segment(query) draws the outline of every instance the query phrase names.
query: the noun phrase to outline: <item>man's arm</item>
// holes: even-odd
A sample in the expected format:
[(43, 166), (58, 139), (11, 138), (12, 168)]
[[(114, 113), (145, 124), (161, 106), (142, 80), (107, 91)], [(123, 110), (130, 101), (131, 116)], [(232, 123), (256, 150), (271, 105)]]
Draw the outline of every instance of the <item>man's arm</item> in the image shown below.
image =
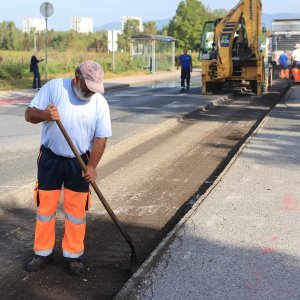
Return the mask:
[(45, 110), (40, 110), (36, 108), (32, 107), (28, 107), (25, 112), (25, 120), (28, 122), (35, 124), (39, 123), (43, 121), (55, 121), (60, 119), (58, 111), (55, 105), (53, 104), (49, 104)]
[(87, 171), (83, 176), (88, 182), (92, 182), (96, 180), (97, 176), (96, 168), (104, 152), (106, 146), (107, 138), (94, 138), (93, 144), (91, 150), (91, 152), (87, 167)]
[(192, 72), (193, 67), (192, 60), (192, 56), (190, 56), (190, 72)]

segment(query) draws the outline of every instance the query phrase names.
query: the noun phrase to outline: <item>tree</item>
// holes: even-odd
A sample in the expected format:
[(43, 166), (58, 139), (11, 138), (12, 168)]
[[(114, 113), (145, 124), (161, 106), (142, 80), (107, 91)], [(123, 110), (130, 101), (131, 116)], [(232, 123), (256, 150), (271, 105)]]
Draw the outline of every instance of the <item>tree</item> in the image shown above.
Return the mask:
[(180, 2), (176, 11), (176, 14), (170, 22), (168, 28), (168, 35), (177, 38), (178, 47), (181, 48), (187, 47), (191, 50), (199, 50), (200, 44), (200, 40), (203, 26), (206, 21), (212, 17), (210, 12), (204, 6), (201, 1), (195, 0), (186, 0)]
[(0, 49), (11, 50), (21, 50), (24, 37), (21, 31), (16, 27), (14, 22), (10, 21), (8, 22), (2, 22), (0, 28), (0, 39), (1, 43), (0, 45)]
[(146, 22), (142, 25), (144, 26), (144, 31), (142, 31), (146, 34), (157, 34), (158, 30), (156, 24), (156, 22), (154, 21), (148, 21), (150, 22)]
[(135, 19), (128, 19), (124, 25), (123, 33), (125, 37), (129, 38), (131, 36), (140, 32), (140, 24), (139, 20)]
[(101, 31), (99, 32), (95, 32), (92, 36), (92, 40), (90, 45), (89, 46), (89, 50), (94, 50), (97, 52), (106, 52), (108, 48), (107, 35), (107, 31)]
[(212, 16), (213, 14), (214, 19), (222, 18), (227, 15), (228, 11), (225, 9), (216, 9), (212, 11)]
[(129, 40), (131, 36), (135, 34), (140, 33), (140, 24), (139, 20), (135, 19), (128, 19), (124, 25), (123, 33), (120, 35), (119, 36), (118, 41), (118, 45), (119, 49), (123, 49), (125, 52), (130, 49), (129, 44)]
[(165, 27), (164, 25), (162, 29), (158, 31), (158, 34), (167, 36), (168, 35), (168, 31), (169, 25), (166, 25)]
[(118, 35), (118, 42), (117, 40), (118, 47), (119, 49), (124, 51), (126, 52), (129, 46), (127, 38), (123, 35), (125, 34), (122, 34)]

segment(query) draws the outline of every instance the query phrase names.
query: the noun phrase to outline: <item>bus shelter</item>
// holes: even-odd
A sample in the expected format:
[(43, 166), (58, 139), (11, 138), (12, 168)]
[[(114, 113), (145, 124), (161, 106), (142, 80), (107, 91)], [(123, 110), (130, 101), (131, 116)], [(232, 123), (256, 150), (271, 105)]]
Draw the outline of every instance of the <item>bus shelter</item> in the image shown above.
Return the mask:
[(134, 60), (138, 60), (142, 61), (144, 68), (148, 70), (152, 73), (157, 73), (155, 72), (160, 71), (173, 70), (175, 63), (175, 43), (176, 39), (172, 37), (168, 36), (159, 35), (143, 34), (139, 34), (131, 36), (130, 41), (130, 48), (131, 58)]

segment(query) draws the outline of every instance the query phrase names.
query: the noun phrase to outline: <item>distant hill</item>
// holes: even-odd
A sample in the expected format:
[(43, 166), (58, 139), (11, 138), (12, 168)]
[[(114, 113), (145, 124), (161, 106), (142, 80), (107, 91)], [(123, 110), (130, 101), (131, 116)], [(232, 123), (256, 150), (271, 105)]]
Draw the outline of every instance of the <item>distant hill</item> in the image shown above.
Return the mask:
[(102, 25), (98, 27), (94, 27), (94, 32), (98, 31), (113, 30), (121, 30), (121, 22), (113, 22), (109, 23)]
[[(274, 19), (292, 19), (299, 18), (300, 20), (300, 13), (287, 13), (273, 14), (269, 14), (263, 13), (262, 16), (262, 22), (266, 27), (267, 29), (271, 29), (271, 24)], [(100, 26), (98, 27), (94, 27), (94, 32), (96, 31), (109, 30), (121, 30), (121, 22), (112, 22)], [(168, 25), (171, 19), (172, 18), (167, 18), (169, 19), (154, 20), (156, 23), (158, 29), (161, 30), (164, 26)], [(147, 22), (149, 21), (145, 21), (143, 22)]]
[(296, 14), (289, 13), (271, 14), (267, 14), (263, 13), (262, 16), (262, 22), (266, 27), (267, 29), (271, 29), (271, 25), (273, 20), (276, 19), (300, 19), (300, 13), (294, 13)]
[[(121, 30), (121, 22), (112, 22), (96, 27), (94, 27), (94, 32), (98, 31), (111, 30)], [(167, 18), (169, 19), (154, 20), (152, 20), (156, 22), (156, 27), (157, 25), (158, 30), (160, 30), (170, 22), (171, 18)], [(147, 21), (142, 21), (145, 22), (149, 22)]]

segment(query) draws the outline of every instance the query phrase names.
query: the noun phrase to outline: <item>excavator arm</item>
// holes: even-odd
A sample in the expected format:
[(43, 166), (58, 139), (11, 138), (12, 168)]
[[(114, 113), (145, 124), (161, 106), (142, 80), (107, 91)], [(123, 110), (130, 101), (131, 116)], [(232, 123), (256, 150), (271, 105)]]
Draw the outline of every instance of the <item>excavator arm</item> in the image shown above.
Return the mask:
[(262, 6), (260, 0), (241, 0), (225, 17), (218, 22), (215, 29), (215, 40), (217, 56), (217, 66), (218, 72), (216, 75), (216, 79), (222, 79), (231, 76), (233, 71), (233, 55), (236, 54), (234, 50), (235, 46), (237, 49), (237, 41), (239, 41), (244, 51), (243, 56), (238, 57), (240, 60), (247, 59), (255, 61), (259, 60), (260, 53), (259, 48), (259, 39), (261, 32), (261, 14)]
[[(259, 65), (261, 60), (260, 44), (261, 26), (261, 17), (262, 7), (261, 0), (240, 0), (236, 6), (228, 12), (226, 16), (218, 20), (206, 22), (204, 26), (202, 40), (201, 44), (203, 65), (205, 70), (204, 76), (210, 77), (210, 81), (223, 82), (234, 79), (230, 77), (236, 77), (235, 69), (237, 64), (248, 66)], [(246, 79), (242, 77), (240, 81)], [(239, 72), (243, 73), (243, 69)], [(254, 71), (252, 67), (252, 74)], [(208, 80), (206, 77), (204, 80)]]

